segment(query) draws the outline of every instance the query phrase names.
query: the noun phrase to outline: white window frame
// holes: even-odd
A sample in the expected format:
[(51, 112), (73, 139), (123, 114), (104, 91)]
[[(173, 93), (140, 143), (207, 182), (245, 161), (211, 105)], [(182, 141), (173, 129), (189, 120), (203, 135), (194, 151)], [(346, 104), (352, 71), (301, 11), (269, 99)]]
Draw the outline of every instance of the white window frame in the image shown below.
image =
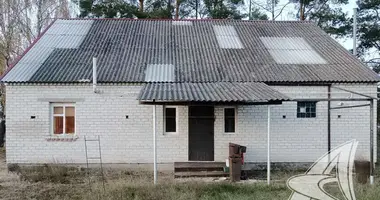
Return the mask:
[[(178, 106), (163, 106), (163, 132), (166, 134), (177, 134), (178, 132), (179, 127), (178, 126), (178, 121), (179, 111)], [(167, 132), (166, 129), (166, 108), (173, 108), (177, 109), (175, 111), (176, 115), (175, 119), (176, 131), (174, 132)]]
[[(77, 134), (77, 114), (76, 107), (75, 103), (50, 103), (50, 132), (52, 136), (61, 137), (67, 137), (76, 136)], [(74, 134), (67, 134), (65, 133), (66, 129), (66, 121), (65, 117), (66, 107), (74, 107), (75, 112), (74, 119), (75, 117), (74, 123), (75, 125)], [(56, 116), (62, 116), (63, 118), (63, 134), (54, 134), (54, 117)], [(63, 114), (54, 114), (54, 107), (63, 107)]]
[[(238, 107), (236, 106), (225, 106), (227, 107), (223, 107), (223, 116), (222, 114), (223, 118), (223, 132), (226, 134), (236, 134), (238, 126), (237, 127), (238, 117)], [(235, 128), (234, 132), (226, 132), (225, 127), (226, 123), (225, 125), (225, 109), (229, 109), (227, 108), (234, 108), (235, 120)]]

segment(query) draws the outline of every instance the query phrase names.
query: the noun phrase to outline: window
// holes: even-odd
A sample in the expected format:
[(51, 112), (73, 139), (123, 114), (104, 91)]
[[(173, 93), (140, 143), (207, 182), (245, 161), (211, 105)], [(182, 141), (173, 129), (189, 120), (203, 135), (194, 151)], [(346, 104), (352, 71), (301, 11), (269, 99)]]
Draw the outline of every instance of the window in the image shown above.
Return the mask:
[(52, 131), (54, 135), (74, 135), (75, 133), (75, 105), (73, 104), (52, 104)]
[(316, 102), (297, 102), (297, 118), (315, 118), (316, 116)]
[(225, 130), (226, 133), (234, 133), (235, 131), (235, 108), (225, 108), (224, 111)]
[(165, 107), (164, 113), (165, 119), (165, 132), (176, 132), (177, 125), (177, 121), (176, 119), (177, 115), (176, 111), (176, 107)]

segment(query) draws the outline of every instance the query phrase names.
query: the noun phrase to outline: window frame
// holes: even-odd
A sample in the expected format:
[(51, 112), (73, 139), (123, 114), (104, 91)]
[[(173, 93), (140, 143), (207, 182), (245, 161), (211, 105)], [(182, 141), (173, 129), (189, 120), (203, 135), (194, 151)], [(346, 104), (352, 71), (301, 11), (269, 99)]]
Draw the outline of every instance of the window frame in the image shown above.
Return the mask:
[[(238, 113), (238, 111), (237, 106), (225, 106), (227, 107), (223, 107), (223, 132), (226, 134), (235, 134), (237, 131)], [(234, 132), (226, 132), (226, 124), (225, 113), (225, 109), (229, 109), (232, 108), (234, 109)]]
[[(70, 137), (77, 136), (77, 112), (75, 103), (55, 103), (51, 102), (50, 105), (50, 135), (57, 137)], [(66, 110), (65, 108), (68, 107), (74, 107), (74, 113), (75, 111), (74, 118), (74, 134), (69, 134), (65, 133), (66, 129), (66, 118), (65, 114)], [(57, 116), (62, 116), (63, 118), (63, 133), (61, 134), (54, 134), (54, 117)], [(63, 114), (54, 114), (54, 108), (57, 107), (63, 107)]]
[[(297, 101), (296, 112), (296, 118), (303, 119), (310, 119), (317, 118), (317, 103), (319, 102), (315, 101)], [(305, 110), (305, 116), (303, 117), (298, 115), (301, 114), (302, 114), (299, 110), (300, 106), (298, 105), (301, 103), (305, 103), (314, 104), (315, 112), (307, 112), (307, 110)], [(308, 116), (310, 117), (306, 116), (309, 114), (314, 114), (314, 116)], [(307, 109), (307, 105), (306, 108), (304, 109)]]
[[(178, 106), (165, 106), (167, 105), (163, 106), (163, 132), (166, 134), (177, 134), (178, 132), (178, 117), (179, 115), (178, 110)], [(175, 132), (167, 132), (166, 129), (166, 108), (174, 108), (175, 110), (175, 128), (176, 128)]]

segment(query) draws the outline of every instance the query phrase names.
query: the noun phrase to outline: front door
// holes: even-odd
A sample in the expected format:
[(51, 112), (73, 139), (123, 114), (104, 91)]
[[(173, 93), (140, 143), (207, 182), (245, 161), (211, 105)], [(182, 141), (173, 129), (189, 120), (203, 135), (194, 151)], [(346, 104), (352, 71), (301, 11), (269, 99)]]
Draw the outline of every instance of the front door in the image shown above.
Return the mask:
[(214, 106), (190, 106), (189, 109), (189, 161), (214, 161)]

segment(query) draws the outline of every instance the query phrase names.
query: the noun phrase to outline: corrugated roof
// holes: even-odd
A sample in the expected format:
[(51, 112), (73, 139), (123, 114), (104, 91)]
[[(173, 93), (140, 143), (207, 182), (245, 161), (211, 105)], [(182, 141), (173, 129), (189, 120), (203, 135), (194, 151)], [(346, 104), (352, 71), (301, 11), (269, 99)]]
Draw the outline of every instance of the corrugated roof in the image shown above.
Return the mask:
[[(57, 20), (48, 31), (2, 80), (8, 82), (76, 82), (82, 79), (92, 79), (92, 57), (96, 56), (98, 60), (98, 82), (145, 82), (146, 74), (148, 65), (174, 65), (174, 82), (324, 82), (374, 82), (379, 80), (378, 76), (314, 24), (302, 22), (254, 21), (228, 20), (191, 21), (191, 25), (179, 25), (169, 20), (118, 20), (102, 19), (92, 20)], [(261, 40), (262, 37), (269, 38), (303, 38), (311, 48), (325, 60), (326, 64), (284, 64), (278, 63)], [(238, 37), (244, 48), (240, 49), (220, 48), (214, 29), (216, 27), (233, 27), (235, 33)], [(54, 49), (44, 46), (50, 43), (43, 40), (54, 40)], [(285, 45), (285, 49), (292, 49), (292, 45)], [(84, 39), (78, 39), (84, 34)]]
[[(87, 20), (59, 20), (54, 23), (38, 41), (30, 49), (18, 62), (11, 71), (6, 74), (2, 81), (7, 82), (28, 82), (31, 78), (38, 70), (55, 49), (77, 49), (81, 44), (83, 40), (86, 36), (92, 25), (93, 21)], [(56, 70), (58, 70), (60, 66), (56, 66)]]
[(264, 102), (282, 100), (288, 100), (290, 98), (267, 85), (261, 82), (239, 83), (222, 82), (220, 83), (147, 83), (141, 90), (138, 99), (142, 102), (151, 102), (154, 100), (157, 102), (240, 102), (249, 103)]

